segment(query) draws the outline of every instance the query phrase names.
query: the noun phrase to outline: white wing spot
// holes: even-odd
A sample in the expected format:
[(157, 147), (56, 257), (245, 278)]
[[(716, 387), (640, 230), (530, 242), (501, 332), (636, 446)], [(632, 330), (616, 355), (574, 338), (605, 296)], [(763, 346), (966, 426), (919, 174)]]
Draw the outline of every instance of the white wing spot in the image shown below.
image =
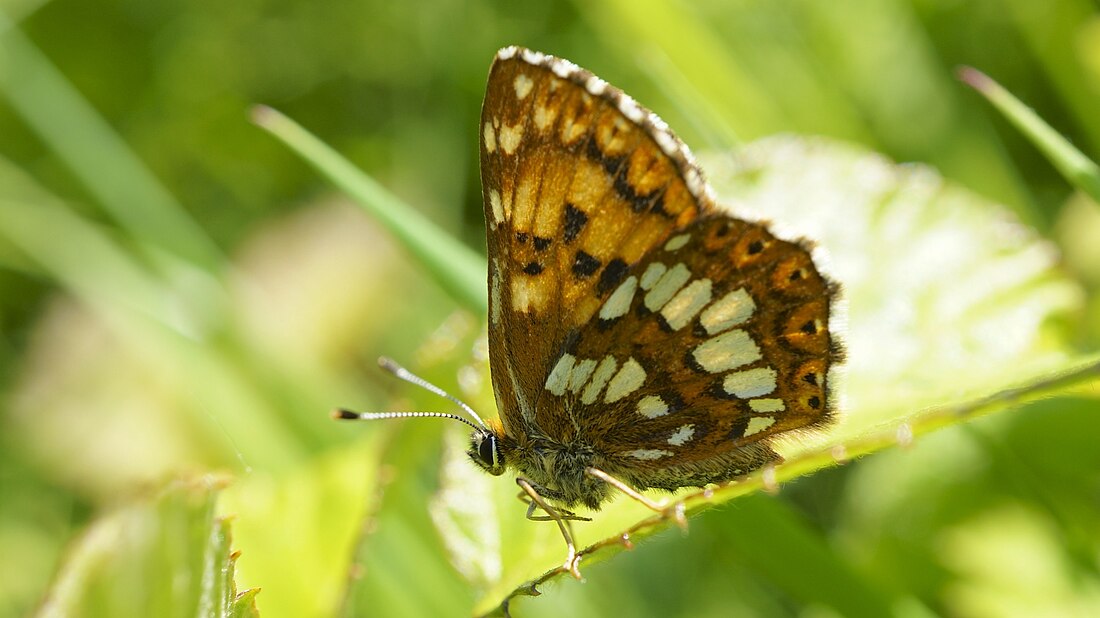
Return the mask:
[(525, 74), (521, 74), (517, 75), (513, 83), (516, 96), (518, 100), (523, 100), (531, 91), (534, 85), (532, 79)]
[(545, 389), (558, 396), (562, 396), (565, 391), (570, 373), (573, 369), (576, 359), (573, 355), (566, 353), (559, 360), (548, 377), (545, 384)]
[(496, 151), (496, 136), (494, 128), (490, 122), (485, 122), (483, 130), (483, 139), (485, 148), (487, 152), (492, 153)]
[(638, 449), (636, 450), (627, 452), (626, 455), (641, 460), (655, 460), (672, 455), (673, 453), (669, 451), (661, 449)]
[(605, 91), (608, 83), (602, 79), (592, 74), (585, 83), (585, 87), (588, 92), (594, 96), (601, 96)]
[(633, 358), (629, 358), (610, 382), (604, 398), (605, 403), (612, 403), (619, 400), (637, 390), (645, 381), (646, 373), (640, 364)]
[(523, 131), (523, 123), (518, 123), (512, 127), (504, 126), (500, 128), (499, 143), (501, 148), (504, 153), (511, 156), (516, 150), (521, 142)]
[(782, 399), (776, 398), (769, 398), (765, 399), (754, 399), (749, 401), (749, 406), (753, 411), (761, 413), (774, 412), (780, 412), (785, 410), (785, 405)]
[(660, 129), (655, 132), (653, 136), (658, 145), (664, 153), (670, 157), (674, 157), (679, 150), (679, 145), (667, 130)]
[(640, 400), (637, 405), (637, 409), (638, 413), (647, 418), (651, 419), (666, 415), (669, 410), (668, 406), (660, 396), (654, 395), (648, 395)]
[(543, 65), (547, 57), (543, 53), (527, 49), (522, 49), (522, 59), (526, 62), (533, 65)]
[(661, 313), (672, 330), (678, 330), (689, 323), (694, 317), (712, 298), (712, 283), (710, 279), (701, 279), (693, 282), (684, 288), (670, 301), (661, 309)]
[(621, 283), (607, 300), (599, 312), (599, 318), (602, 320), (613, 320), (626, 314), (630, 307), (637, 289), (637, 277), (631, 276)]
[(705, 182), (697, 169), (690, 167), (685, 171), (685, 182), (689, 190), (694, 196), (699, 197), (705, 193)]
[(766, 429), (775, 423), (775, 419), (772, 417), (755, 417), (750, 419), (743, 437), (748, 437)]
[(556, 117), (556, 113), (545, 106), (536, 106), (533, 119), (536, 127), (540, 132), (544, 131), (550, 124), (552, 120)]
[(640, 287), (644, 290), (648, 290), (657, 283), (667, 270), (667, 266), (663, 263), (655, 262), (649, 265), (643, 274), (640, 281)]
[(544, 280), (526, 276), (513, 277), (511, 282), (512, 306), (513, 311), (526, 313), (543, 311), (549, 301), (549, 289)]
[(750, 318), (755, 309), (755, 303), (743, 287), (727, 294), (706, 308), (700, 317), (700, 322), (708, 334), (714, 335), (744, 322)]
[(574, 63), (570, 61), (562, 59), (555, 59), (553, 63), (550, 65), (550, 69), (561, 78), (566, 79), (581, 69)]
[(698, 345), (693, 352), (694, 359), (704, 370), (714, 373), (730, 370), (755, 361), (761, 358), (760, 350), (746, 331), (738, 329), (711, 338)]
[(513, 200), (513, 192), (505, 192), (503, 196), (503, 209), (504, 217), (510, 217), (512, 212)]
[(652, 311), (657, 311), (668, 302), (677, 291), (690, 279), (691, 275), (685, 264), (680, 263), (664, 273), (647, 294), (644, 301), (647, 308)]
[(567, 388), (571, 392), (576, 393), (588, 380), (593, 371), (596, 366), (596, 360), (588, 359), (577, 363), (570, 374)]
[(495, 189), (491, 189), (489, 192), (489, 198), (493, 219), (494, 226), (500, 223), (504, 220), (504, 211), (499, 192)]
[(586, 406), (594, 403), (600, 393), (611, 378), (618, 366), (617, 361), (609, 355), (603, 358), (593, 373), (591, 380), (582, 393), (581, 400)]
[(674, 446), (681, 446), (692, 439), (695, 433), (694, 425), (688, 424), (680, 427), (668, 438), (667, 443)]
[(663, 248), (667, 251), (675, 251), (685, 246), (690, 239), (690, 234), (687, 233), (675, 236), (669, 239)]
[(748, 370), (736, 372), (727, 375), (724, 380), (723, 385), (725, 392), (741, 399), (748, 399), (770, 394), (777, 388), (777, 373), (775, 369), (769, 368), (756, 368)]
[(510, 192), (505, 191), (505, 196), (512, 198), (512, 215), (508, 214), (509, 210), (508, 203), (504, 204), (506, 216), (512, 219), (514, 228), (529, 232), (531, 228), (532, 214), (537, 206), (536, 201), (538, 194), (538, 177), (534, 174), (525, 174), (519, 179), (518, 184), (513, 184), (514, 190)]
[(623, 115), (636, 124), (641, 124), (644, 118), (644, 114), (641, 108), (633, 98), (624, 93), (620, 98), (618, 106)]

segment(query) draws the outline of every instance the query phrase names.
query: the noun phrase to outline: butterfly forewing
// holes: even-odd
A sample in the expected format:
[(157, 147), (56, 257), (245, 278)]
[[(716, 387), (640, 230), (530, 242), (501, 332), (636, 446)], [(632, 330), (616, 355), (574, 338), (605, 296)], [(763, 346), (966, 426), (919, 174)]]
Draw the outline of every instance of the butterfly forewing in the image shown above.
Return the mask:
[(554, 73), (548, 64), (533, 64), (523, 53), (496, 62), (491, 71), (482, 118), (482, 172), (490, 268), (490, 357), (506, 430), (526, 416), (554, 438), (570, 430), (553, 410), (535, 406), (549, 369), (569, 335), (591, 320), (603, 300), (648, 251), (666, 241), (675, 228), (693, 220), (701, 209), (677, 168), (680, 163), (663, 154), (648, 132), (621, 112), (609, 86), (603, 96), (594, 96), (581, 84), (597, 78), (579, 70), (564, 78)]
[(840, 352), (827, 331), (833, 287), (817, 270), (805, 245), (775, 238), (763, 225), (736, 219), (715, 207), (689, 152), (661, 121), (618, 90), (569, 62), (511, 47), (499, 54), (490, 74), (481, 127), (481, 159), (489, 263), (491, 368), (504, 434), (520, 443), (536, 438), (594, 454), (596, 462), (639, 487), (674, 487), (726, 479), (778, 457), (765, 444), (770, 435), (823, 423), (829, 416), (828, 371)]

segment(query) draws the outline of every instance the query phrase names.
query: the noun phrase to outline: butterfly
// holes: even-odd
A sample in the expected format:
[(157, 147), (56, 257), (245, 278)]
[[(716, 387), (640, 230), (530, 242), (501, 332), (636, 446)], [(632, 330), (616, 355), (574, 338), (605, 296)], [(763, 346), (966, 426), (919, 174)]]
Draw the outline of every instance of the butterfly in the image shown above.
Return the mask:
[[(726, 481), (781, 459), (770, 443), (777, 437), (824, 426), (835, 416), (831, 371), (842, 360), (843, 348), (829, 327), (839, 288), (818, 269), (810, 242), (777, 236), (766, 223), (739, 219), (718, 205), (691, 153), (662, 120), (619, 89), (568, 61), (517, 46), (499, 50), (490, 70), (479, 130), (488, 263), (490, 369), (499, 417), (486, 423), (457, 399), (476, 422), (444, 413), (337, 414), (342, 418), (385, 418), (414, 415), (450, 416), (473, 426), (469, 459), (493, 476), (513, 469), (529, 504), (528, 518), (557, 520), (570, 551), (565, 568), (575, 569), (575, 551), (567, 524), (578, 505), (597, 510), (618, 490), (659, 509), (638, 491), (649, 489), (671, 490)], [(444, 395), (441, 391), (387, 361), (390, 371)]]

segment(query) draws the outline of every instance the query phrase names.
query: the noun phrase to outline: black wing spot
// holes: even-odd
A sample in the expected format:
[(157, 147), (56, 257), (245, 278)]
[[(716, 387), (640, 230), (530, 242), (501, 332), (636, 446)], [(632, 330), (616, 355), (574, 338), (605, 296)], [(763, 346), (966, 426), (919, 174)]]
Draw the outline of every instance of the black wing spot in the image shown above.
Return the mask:
[(613, 188), (620, 197), (629, 204), (632, 210), (636, 213), (642, 213), (648, 211), (669, 216), (664, 210), (663, 194), (654, 197), (652, 192), (647, 194), (639, 194), (623, 173), (614, 177), (613, 184)]
[(619, 177), (623, 176), (622, 172), (627, 168), (623, 167), (626, 160), (626, 155), (614, 156), (606, 155), (600, 148), (596, 140), (590, 139), (586, 149), (586, 153), (589, 158), (600, 164), (605, 171), (614, 181), (617, 185)]
[(666, 318), (663, 315), (659, 314), (657, 316), (658, 327), (662, 332), (671, 334), (675, 332), (675, 331), (668, 322)]
[(524, 267), (523, 272), (529, 275), (538, 275), (545, 269), (541, 263), (532, 261)]
[(811, 385), (816, 386), (818, 385), (818, 378), (816, 373), (811, 372), (804, 375), (802, 379), (805, 382)]
[(668, 409), (667, 414), (673, 414), (685, 409), (685, 401), (679, 393), (675, 391), (669, 390), (660, 393), (660, 397), (665, 403)]
[(806, 274), (803, 269), (799, 268), (791, 272), (789, 276), (789, 280), (793, 282), (802, 279)]
[(816, 321), (810, 320), (801, 326), (799, 330), (804, 333), (808, 335), (812, 335), (818, 333), (817, 328)]
[[(577, 347), (580, 340), (580, 331), (577, 329), (573, 329), (567, 333), (563, 340), (561, 348), (563, 353), (567, 352), (571, 354), (577, 354)], [(551, 368), (547, 367), (547, 372), (549, 372)], [(557, 359), (553, 360), (556, 364)]]
[(708, 394), (716, 399), (733, 400), (739, 400), (741, 398), (734, 394), (727, 392), (724, 385), (724, 378), (720, 377), (711, 383), (710, 387), (706, 391)]
[(580, 249), (576, 254), (572, 269), (573, 274), (579, 278), (585, 278), (594, 274), (600, 268), (601, 261)]
[(601, 294), (609, 291), (617, 286), (624, 277), (629, 268), (625, 261), (616, 257), (608, 263), (600, 277), (598, 286), (598, 290)]
[(673, 215), (664, 209), (664, 193), (663, 191), (653, 199), (651, 204), (649, 207), (649, 212), (666, 218), (673, 218)]
[(821, 399), (815, 395), (808, 398), (807, 402), (810, 407), (814, 409), (818, 409), (821, 405)]
[(651, 206), (650, 199), (651, 194), (639, 195), (627, 177), (626, 156), (606, 156), (593, 139), (589, 144), (587, 150), (588, 157), (599, 163), (612, 180), (614, 190), (624, 201), (628, 202), (634, 212), (641, 213)]
[(528, 239), (528, 234), (524, 232), (518, 232), (514, 235), (518, 244), (525, 244)]
[(701, 374), (709, 375), (711, 372), (702, 367), (702, 365), (695, 359), (694, 350), (689, 350), (685, 352), (684, 359), (684, 365)]
[(534, 246), (535, 250), (540, 252), (545, 250), (549, 247), (551, 243), (551, 239), (542, 237), (534, 236), (533, 241)]
[(588, 221), (588, 215), (583, 211), (577, 208), (573, 205), (567, 203), (565, 209), (565, 223), (563, 235), (563, 239), (567, 243), (571, 242), (576, 239)]
[(759, 240), (754, 240), (749, 244), (748, 249), (748, 255), (755, 255), (761, 253), (764, 249), (765, 246), (763, 241)]
[(751, 417), (745, 415), (734, 422), (729, 433), (726, 435), (726, 439), (732, 441), (737, 441), (743, 438), (748, 426)]
[(617, 194), (625, 201), (629, 203), (634, 212), (639, 213), (645, 210), (648, 205), (645, 198), (637, 194), (625, 175), (619, 175), (614, 178), (613, 187)]

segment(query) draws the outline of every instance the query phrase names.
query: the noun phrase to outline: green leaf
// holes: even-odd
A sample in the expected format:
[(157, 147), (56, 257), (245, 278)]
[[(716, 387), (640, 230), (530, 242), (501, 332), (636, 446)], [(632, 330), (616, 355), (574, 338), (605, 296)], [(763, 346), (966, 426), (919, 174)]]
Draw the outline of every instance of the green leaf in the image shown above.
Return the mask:
[(214, 516), (215, 502), (223, 481), (207, 476), (188, 481), (173, 482), (153, 496), (138, 500), (98, 520), (76, 541), (38, 613), (43, 618), (58, 616), (91, 617), (97, 616), (220, 617), (254, 617), (259, 615), (255, 605), (258, 588), (237, 593), (234, 577), (237, 554), (231, 550), (231, 538), (228, 520)]
[(272, 616), (335, 616), (343, 603), (352, 569), (349, 563), (353, 556), (349, 550), (364, 532), (362, 522), (368, 517), (378, 490), (378, 449), (380, 435), (376, 433), (345, 448), (330, 450), (289, 474), (277, 475), (258, 470), (238, 480), (221, 494), (217, 511), (234, 522), (236, 544), (242, 552), (238, 580), (251, 586), (263, 586), (265, 613)]
[[(355, 566), (340, 616), (351, 617), (367, 615), (403, 616), (468, 616), (474, 593), (465, 579), (449, 564), (438, 534), (433, 533), (428, 496), (433, 486), (433, 476), (437, 471), (440, 430), (445, 427), (438, 424), (418, 423), (410, 418), (410, 422), (394, 424), (396, 431), (379, 455), (387, 463), (385, 485), (379, 487), (363, 526), (363, 536), (353, 549)], [(472, 501), (469, 506), (476, 509), (486, 504)], [(480, 473), (475, 470), (468, 470), (472, 476)]]
[[(776, 137), (749, 145), (732, 157), (713, 157), (705, 166), (720, 197), (738, 216), (771, 219), (781, 234), (814, 239), (823, 250), (818, 255), (843, 287), (847, 321), (835, 323), (847, 345), (848, 361), (840, 383), (841, 421), (820, 435), (801, 435), (776, 444), (788, 462), (705, 494), (687, 489), (678, 494), (690, 513), (866, 453), (877, 451), (967, 418), (1008, 408), (1030, 398), (1060, 392), (1100, 375), (1100, 361), (1074, 356), (1062, 321), (1079, 309), (1083, 294), (1076, 284), (1057, 269), (1055, 249), (1001, 207), (948, 183), (931, 169), (917, 165), (900, 166), (858, 148), (821, 140)], [(461, 448), (452, 444), (443, 463), (443, 488), (432, 509), (454, 562), (485, 593), (476, 611), (489, 611), (511, 595), (530, 593), (533, 584), (560, 577), (565, 548), (553, 524), (525, 522), (513, 483), (478, 477), (469, 467)], [(595, 521), (573, 523), (579, 546), (590, 546), (581, 569), (624, 548), (623, 535), (635, 541), (668, 526), (670, 517), (657, 515), (631, 500), (620, 498), (595, 515)], [(799, 543), (810, 535), (794, 535), (785, 553), (792, 558), (811, 551), (828, 565), (830, 555)], [(838, 563), (825, 567), (836, 573), (850, 573), (850, 568)], [(814, 597), (805, 586), (791, 594)], [(819, 589), (818, 603), (834, 597)]]

